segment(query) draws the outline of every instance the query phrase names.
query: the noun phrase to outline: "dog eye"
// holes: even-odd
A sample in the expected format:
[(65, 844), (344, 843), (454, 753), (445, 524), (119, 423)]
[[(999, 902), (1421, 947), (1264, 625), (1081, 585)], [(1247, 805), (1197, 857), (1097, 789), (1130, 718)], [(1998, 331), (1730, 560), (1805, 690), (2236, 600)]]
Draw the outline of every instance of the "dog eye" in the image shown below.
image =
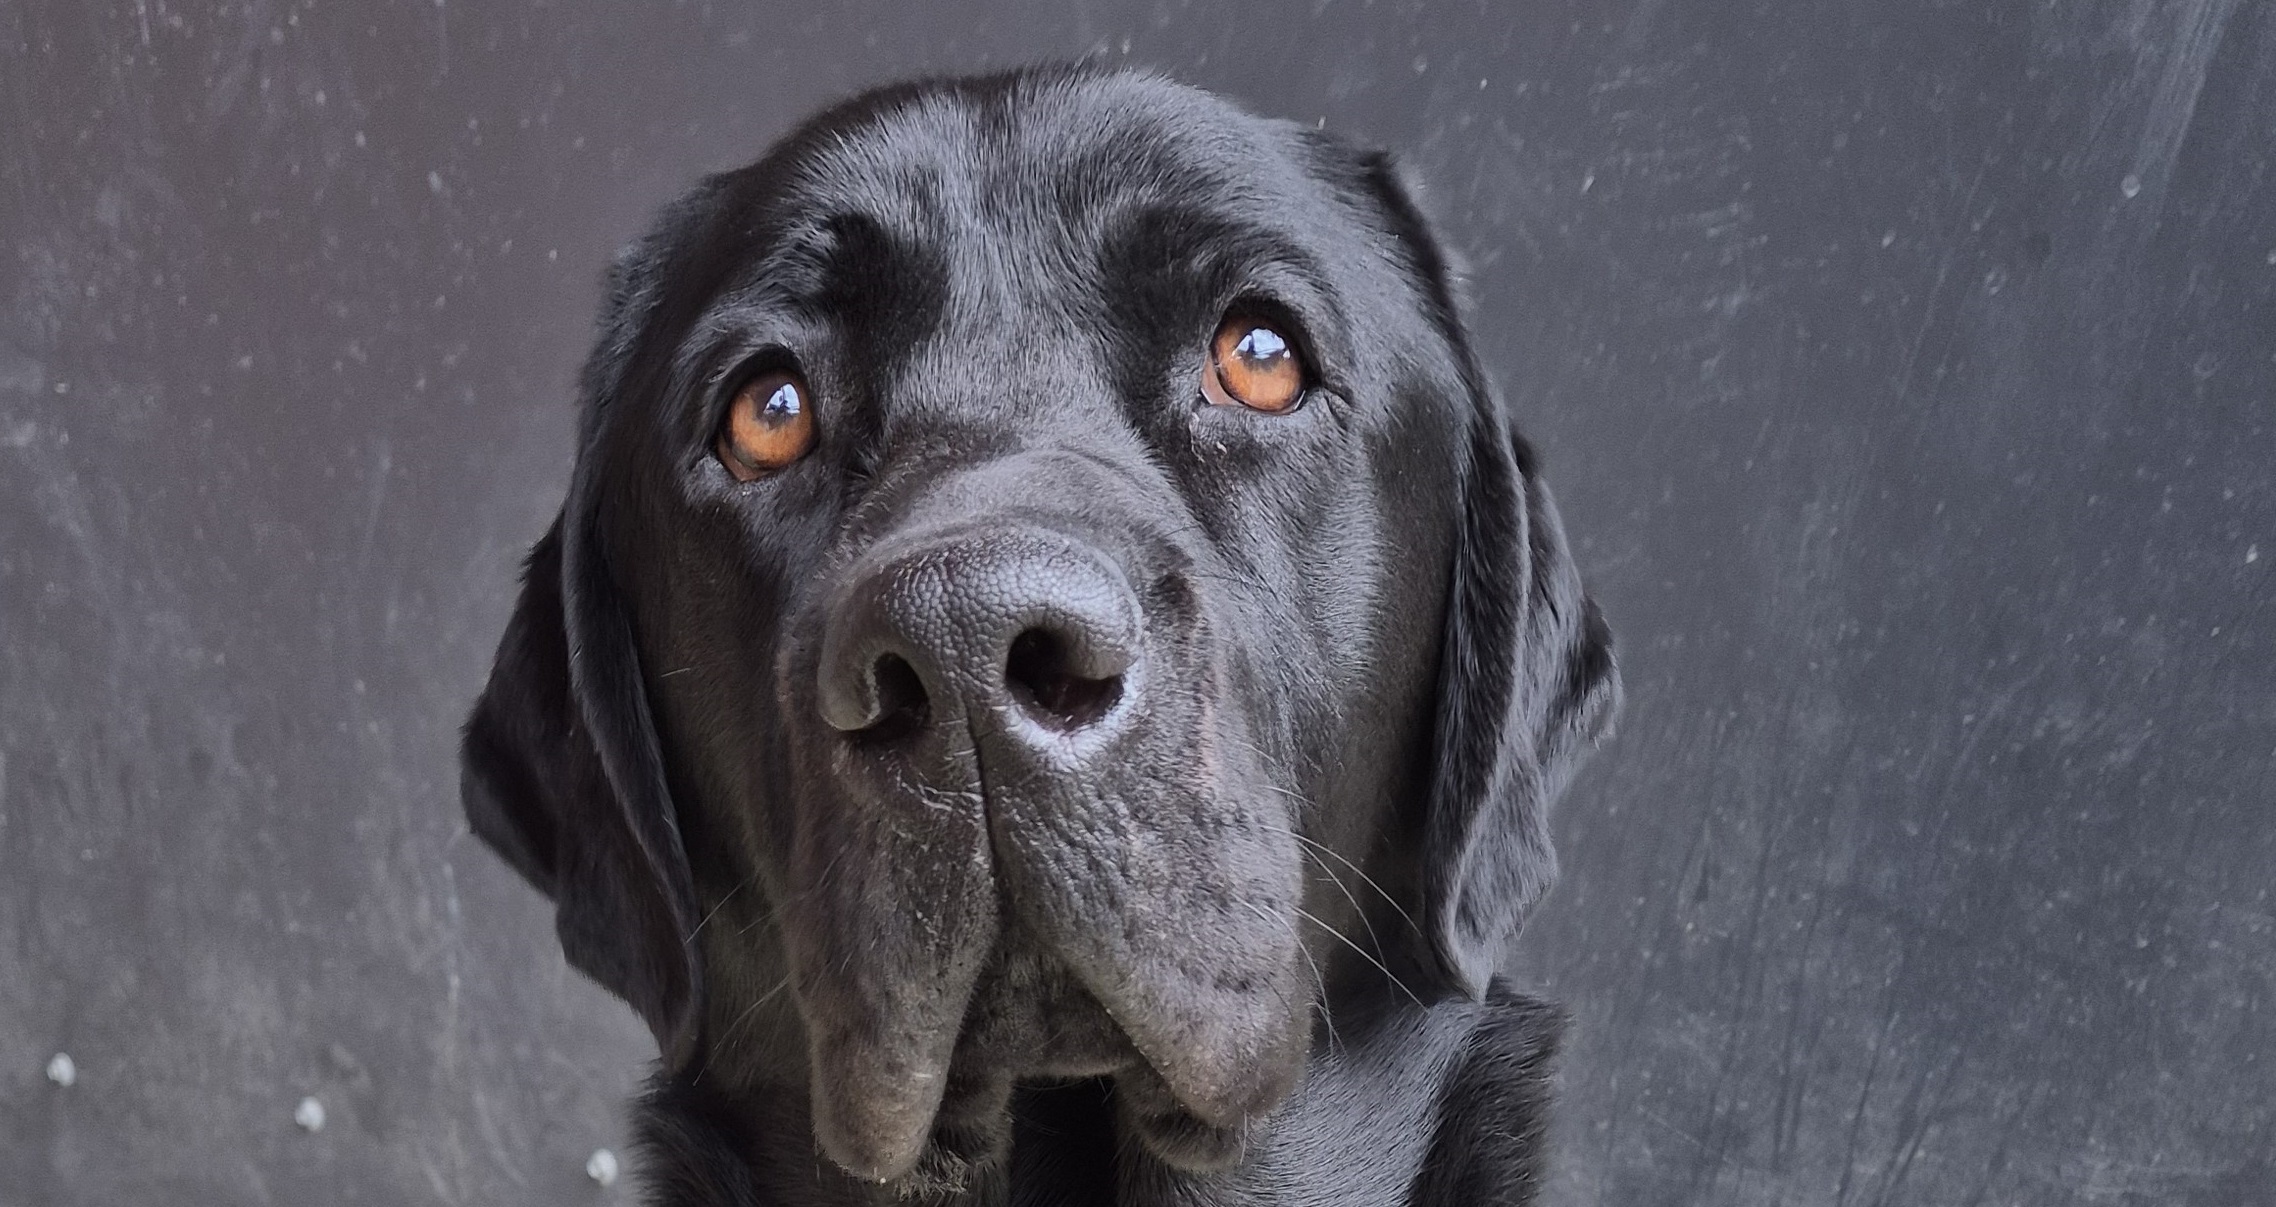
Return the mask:
[(1221, 406), (1237, 405), (1261, 412), (1277, 414), (1292, 410), (1302, 397), (1306, 384), (1304, 369), (1291, 340), (1275, 327), (1256, 319), (1228, 318), (1220, 325), (1212, 341), (1210, 362), (1203, 370), (1202, 390), (1209, 403)]
[(731, 403), (716, 442), (716, 453), (723, 466), (740, 482), (749, 482), (768, 472), (784, 468), (802, 457), (815, 442), (815, 427), (808, 385), (796, 373), (779, 370), (758, 375), (740, 388)]

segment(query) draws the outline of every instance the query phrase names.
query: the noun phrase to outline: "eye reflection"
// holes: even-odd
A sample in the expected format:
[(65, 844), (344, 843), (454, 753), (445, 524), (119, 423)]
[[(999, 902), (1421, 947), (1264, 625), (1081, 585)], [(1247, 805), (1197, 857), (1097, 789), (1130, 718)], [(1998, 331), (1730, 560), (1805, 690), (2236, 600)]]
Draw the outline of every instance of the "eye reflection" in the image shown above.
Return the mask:
[(1293, 410), (1302, 398), (1307, 384), (1304, 368), (1288, 338), (1278, 329), (1262, 320), (1229, 317), (1221, 324), (1212, 341), (1210, 362), (1203, 370), (1202, 391), (1208, 402), (1220, 406), (1236, 406), (1275, 415)]
[(794, 372), (779, 370), (759, 375), (739, 389), (728, 410), (714, 448), (719, 461), (738, 481), (747, 482), (793, 463), (811, 449), (815, 440), (815, 424), (808, 405), (806, 382)]
[(1236, 346), (1236, 353), (1245, 359), (1253, 361), (1266, 361), (1285, 355), (1289, 350), (1286, 340), (1269, 328), (1260, 326), (1251, 328)]
[(796, 419), (802, 412), (803, 406), (798, 386), (795, 382), (784, 381), (767, 400), (763, 414), (768, 422), (778, 423)]

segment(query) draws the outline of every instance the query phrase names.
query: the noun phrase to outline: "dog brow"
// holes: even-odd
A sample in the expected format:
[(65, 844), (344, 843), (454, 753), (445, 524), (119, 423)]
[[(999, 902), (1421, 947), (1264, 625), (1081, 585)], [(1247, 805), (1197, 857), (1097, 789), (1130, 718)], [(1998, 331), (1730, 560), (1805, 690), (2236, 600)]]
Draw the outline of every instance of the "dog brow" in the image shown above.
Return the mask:
[(1108, 222), (1101, 241), (1101, 262), (1122, 267), (1178, 272), (1217, 281), (1253, 275), (1259, 267), (1270, 265), (1292, 273), (1321, 294), (1329, 293), (1326, 269), (1303, 243), (1284, 230), (1212, 207), (1182, 202), (1158, 202), (1134, 207)]

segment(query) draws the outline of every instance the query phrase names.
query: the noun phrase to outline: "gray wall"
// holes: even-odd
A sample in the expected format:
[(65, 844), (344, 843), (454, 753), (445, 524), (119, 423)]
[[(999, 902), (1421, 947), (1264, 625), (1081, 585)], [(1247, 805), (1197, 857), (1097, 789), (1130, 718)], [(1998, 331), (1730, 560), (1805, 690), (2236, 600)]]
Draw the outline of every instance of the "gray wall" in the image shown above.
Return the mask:
[[(638, 15), (565, 3), (0, 3), (0, 1204), (625, 1203), (583, 1178), (586, 1153), (622, 1141), (619, 1104), (651, 1050), (629, 1013), (562, 967), (541, 902), (466, 836), (456, 811), (452, 737), (504, 621), (513, 567), (565, 484), (571, 383), (607, 255), (696, 173), (739, 163), (812, 105), (887, 77), (1102, 51), (1402, 149), (1473, 268), (1481, 345), (1546, 456), (1592, 582), (1623, 640), (1630, 709), (1558, 817), (1567, 877), (1514, 956), (1516, 974), (1573, 1009), (1553, 1201), (1574, 1204), (2271, 1204), (2276, 1193), (2276, 227), (2276, 7), (2251, 0), (1694, 0), (1199, 5), (659, 6)], [(330, 1108), (318, 1134), (291, 1122), (304, 1094)], [(69, 1089), (41, 1075), (57, 1050), (80, 1068)]]

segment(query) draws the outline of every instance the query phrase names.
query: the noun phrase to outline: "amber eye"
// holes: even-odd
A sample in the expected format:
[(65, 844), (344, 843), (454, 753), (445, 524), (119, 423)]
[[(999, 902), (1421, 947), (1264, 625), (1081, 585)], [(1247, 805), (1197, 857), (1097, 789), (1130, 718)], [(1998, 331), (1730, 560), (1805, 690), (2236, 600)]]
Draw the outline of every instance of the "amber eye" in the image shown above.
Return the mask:
[(803, 379), (793, 372), (778, 370), (761, 374), (743, 385), (732, 400), (716, 443), (716, 452), (723, 466), (739, 481), (746, 482), (795, 462), (811, 448), (816, 438), (810, 391)]
[(1280, 330), (1260, 320), (1236, 317), (1225, 319), (1213, 337), (1210, 362), (1203, 370), (1203, 395), (1216, 406), (1242, 406), (1265, 413), (1284, 413), (1294, 408), (1303, 395), (1306, 384), (1304, 371), (1293, 344)]

